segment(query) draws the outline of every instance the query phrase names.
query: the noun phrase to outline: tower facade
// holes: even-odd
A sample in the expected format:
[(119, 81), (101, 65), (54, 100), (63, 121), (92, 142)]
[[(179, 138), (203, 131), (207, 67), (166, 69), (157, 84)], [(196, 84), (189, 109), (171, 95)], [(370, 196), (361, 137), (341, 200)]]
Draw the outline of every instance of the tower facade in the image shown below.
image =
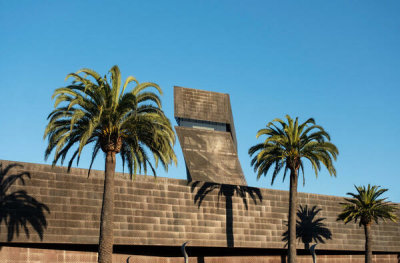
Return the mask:
[(223, 184), (240, 185), (246, 185), (246, 181), (238, 158), (237, 149), (237, 142), (230, 101), (228, 94), (219, 93), (179, 87), (174, 86), (174, 105), (175, 117), (179, 126), (175, 127), (183, 153), (187, 169), (188, 181), (199, 181)]

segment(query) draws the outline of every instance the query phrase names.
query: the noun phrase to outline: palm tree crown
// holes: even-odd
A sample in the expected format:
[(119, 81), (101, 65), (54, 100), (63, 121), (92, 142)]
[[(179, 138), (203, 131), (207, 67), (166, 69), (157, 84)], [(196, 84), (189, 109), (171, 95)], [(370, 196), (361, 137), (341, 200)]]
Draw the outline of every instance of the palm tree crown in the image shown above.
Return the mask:
[[(48, 117), (49, 121), (45, 131), (44, 137), (48, 137), (48, 146), (45, 152), (45, 159), (55, 150), (53, 165), (59, 160), (63, 163), (67, 154), (76, 143), (78, 146), (73, 153), (68, 164), (69, 169), (76, 158), (78, 164), (83, 147), (93, 142), (94, 146), (89, 172), (95, 158), (100, 149), (104, 152), (110, 151), (121, 154), (123, 165), (127, 164), (130, 174), (135, 174), (143, 168), (146, 174), (148, 165), (155, 176), (155, 170), (149, 159), (148, 150), (153, 154), (156, 166), (160, 161), (166, 170), (171, 161), (176, 162), (176, 158), (173, 149), (175, 138), (170, 122), (161, 109), (161, 103), (158, 95), (146, 89), (153, 86), (161, 95), (161, 90), (157, 84), (148, 82), (140, 84), (134, 77), (129, 76), (121, 88), (121, 75), (118, 66), (113, 66), (110, 71), (110, 81), (106, 76), (102, 77), (94, 71), (89, 69), (82, 69), (77, 72), (67, 75), (67, 79), (74, 78), (72, 84), (55, 90), (53, 97), (55, 101), (55, 108)], [(130, 92), (125, 92), (127, 85), (132, 82), (136, 83), (136, 87)], [(84, 72), (84, 76), (78, 75)]]
[[(288, 170), (293, 171), (297, 171), (301, 169), (303, 173), (303, 184), (304, 182), (304, 173), (303, 158), (309, 160), (317, 176), (318, 172), (321, 168), (321, 163), (326, 167), (330, 175), (336, 176), (336, 171), (332, 162), (332, 157), (335, 161), (338, 154), (338, 150), (334, 144), (330, 143), (330, 135), (320, 126), (315, 124), (313, 117), (299, 125), (297, 117), (294, 121), (290, 116), (286, 115), (287, 123), (280, 119), (276, 119), (266, 125), (267, 127), (258, 131), (257, 138), (263, 135), (267, 136), (264, 142), (251, 147), (249, 150), (250, 155), (256, 154), (252, 160), (251, 164), (257, 172), (257, 179), (263, 174), (266, 175), (271, 168), (274, 166), (271, 183), (272, 185), (278, 173), (284, 168), (284, 180)], [(279, 124), (282, 127), (278, 127), (275, 123)]]
[(346, 193), (354, 198), (346, 198), (346, 203), (340, 203), (343, 207), (343, 212), (339, 214), (337, 221), (338, 220), (342, 220), (346, 224), (351, 221), (358, 222), (360, 226), (369, 224), (373, 222), (378, 223), (379, 218), (384, 221), (388, 219), (395, 222), (398, 217), (393, 213), (397, 210), (396, 205), (385, 200), (388, 198), (378, 198), (388, 190), (374, 185), (368, 185), (368, 187), (362, 186), (355, 186), (357, 193)]

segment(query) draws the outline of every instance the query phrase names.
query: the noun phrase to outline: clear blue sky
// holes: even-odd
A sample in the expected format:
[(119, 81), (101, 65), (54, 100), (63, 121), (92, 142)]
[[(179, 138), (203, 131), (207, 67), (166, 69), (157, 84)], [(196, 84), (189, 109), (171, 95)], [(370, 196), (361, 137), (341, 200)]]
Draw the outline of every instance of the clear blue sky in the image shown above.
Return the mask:
[[(44, 151), (46, 143), (42, 138), (47, 116), (52, 109), (51, 95), (55, 89), (67, 84), (64, 80), (66, 74), (87, 66), (104, 75), (115, 64), (119, 65), (124, 78), (132, 74), (140, 81), (154, 81), (164, 89), (163, 106), (168, 118), (173, 119), (173, 85), (226, 93), (230, 93), (239, 145), (238, 152), (248, 185), (266, 188), (288, 189), (288, 180), (283, 183), (279, 180), (271, 187), (269, 177), (257, 181), (247, 153), (249, 147), (257, 143), (255, 133), (274, 118), (289, 114), (302, 120), (312, 117), (329, 132), (340, 153), (336, 166), (338, 178), (331, 178), (323, 169), (317, 180), (311, 170), (307, 168), (305, 188), (300, 182), (299, 191), (333, 195), (342, 195), (353, 190), (353, 184), (377, 184), (390, 189), (387, 195), (392, 201), (400, 202), (399, 148), (400, 118), (400, 1), (150, 1), (12, 1), (0, 0), (0, 86), (1, 92), (0, 115), (0, 159), (44, 163)], [(187, 176), (181, 150), (178, 143), (175, 147), (179, 162), (178, 167), (171, 167), (167, 175), (159, 169), (159, 175), (183, 179)], [(79, 167), (88, 168), (90, 147), (84, 154)], [(105, 163), (100, 154), (94, 168), (102, 170)]]

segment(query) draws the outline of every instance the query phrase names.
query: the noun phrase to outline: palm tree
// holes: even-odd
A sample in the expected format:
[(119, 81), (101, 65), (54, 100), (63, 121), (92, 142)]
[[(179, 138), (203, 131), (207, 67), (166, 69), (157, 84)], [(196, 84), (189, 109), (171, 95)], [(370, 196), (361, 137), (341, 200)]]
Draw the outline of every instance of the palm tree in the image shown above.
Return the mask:
[(267, 136), (264, 142), (255, 145), (249, 149), (249, 156), (255, 155), (251, 161), (251, 165), (254, 166), (254, 170), (257, 174), (258, 180), (262, 175), (266, 176), (268, 171), (272, 170), (272, 175), (271, 186), (280, 171), (284, 168), (283, 181), (290, 170), (289, 214), (289, 254), (288, 252), (289, 263), (296, 263), (296, 221), (297, 199), (297, 187), (299, 170), (302, 169), (303, 181), (304, 185), (304, 172), (303, 159), (309, 160), (317, 176), (322, 164), (326, 167), (330, 175), (336, 176), (336, 171), (333, 165), (332, 159), (336, 160), (338, 154), (338, 150), (335, 145), (331, 143), (329, 134), (311, 118), (299, 125), (297, 117), (294, 121), (290, 116), (286, 115), (287, 123), (280, 119), (276, 119), (267, 124), (266, 128), (259, 130), (256, 136), (257, 138), (263, 135)]
[[(71, 149), (73, 152), (68, 164), (68, 171), (76, 158), (78, 165), (82, 150), (88, 144), (94, 144), (91, 161), (89, 168), (89, 174), (94, 160), (100, 149), (105, 153), (105, 174), (103, 200), (101, 213), (98, 262), (112, 262), (114, 193), (114, 179), (116, 160), (116, 154), (120, 153), (123, 167), (127, 165), (131, 178), (138, 172), (144, 171), (146, 174), (148, 166), (156, 176), (155, 168), (160, 162), (166, 171), (172, 160), (176, 165), (176, 158), (173, 148), (175, 141), (175, 135), (170, 122), (161, 109), (161, 102), (157, 94), (147, 88), (154, 88), (161, 94), (161, 90), (157, 84), (148, 82), (140, 84), (134, 77), (129, 76), (121, 88), (121, 75), (118, 66), (113, 66), (110, 71), (110, 76), (101, 77), (98, 73), (89, 69), (82, 69), (75, 73), (68, 74), (66, 79), (73, 78), (72, 84), (55, 90), (52, 98), (55, 99), (55, 108), (48, 116), (49, 122), (45, 131), (44, 138), (48, 137), (48, 146), (45, 152), (45, 159), (55, 150), (53, 164), (54, 165), (60, 160), (62, 164)], [(125, 92), (127, 85), (132, 82), (136, 83), (136, 87), (129, 92)], [(150, 152), (154, 158), (155, 166), (152, 166)]]
[(365, 238), (365, 263), (372, 263), (372, 243), (371, 226), (374, 221), (377, 225), (379, 219), (385, 220), (386, 219), (396, 222), (397, 217), (394, 213), (397, 209), (395, 204), (386, 201), (386, 198), (377, 199), (389, 189), (384, 189), (374, 185), (372, 186), (368, 184), (368, 187), (362, 186), (355, 186), (357, 193), (346, 193), (353, 197), (351, 199), (345, 198), (346, 202), (341, 204), (344, 210), (338, 216), (337, 220), (342, 220), (346, 224), (354, 219), (355, 224), (359, 220), (359, 226), (364, 226)]

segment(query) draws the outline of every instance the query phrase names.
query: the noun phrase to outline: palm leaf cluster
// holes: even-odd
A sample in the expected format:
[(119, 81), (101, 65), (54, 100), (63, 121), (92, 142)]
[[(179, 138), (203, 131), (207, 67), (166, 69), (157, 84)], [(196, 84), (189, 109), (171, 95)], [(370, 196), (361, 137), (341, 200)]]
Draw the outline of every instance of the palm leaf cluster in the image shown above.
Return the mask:
[(374, 185), (368, 185), (367, 187), (363, 186), (355, 186), (357, 193), (346, 193), (354, 198), (345, 198), (346, 202), (341, 204), (343, 208), (343, 212), (339, 214), (338, 219), (344, 221), (344, 224), (354, 220), (355, 223), (359, 223), (360, 226), (369, 224), (372, 222), (378, 223), (379, 218), (383, 220), (388, 219), (392, 221), (396, 221), (397, 217), (394, 213), (397, 209), (395, 204), (386, 201), (387, 198), (378, 198), (388, 190)]
[(329, 134), (320, 126), (315, 124), (313, 117), (309, 119), (300, 125), (297, 117), (294, 121), (289, 115), (286, 115), (287, 123), (280, 119), (275, 119), (271, 122), (267, 124), (266, 128), (259, 130), (257, 134), (257, 138), (263, 135), (267, 136), (264, 142), (257, 144), (249, 149), (250, 156), (255, 155), (251, 161), (251, 164), (259, 179), (262, 174), (266, 175), (269, 170), (273, 170), (271, 185), (273, 183), (278, 173), (284, 168), (284, 172), (283, 181), (288, 170), (295, 171), (301, 169), (303, 173), (303, 184), (304, 182), (304, 173), (303, 158), (309, 160), (317, 176), (322, 164), (326, 167), (330, 175), (336, 175), (336, 171), (332, 163), (332, 159), (336, 160), (338, 154), (338, 150), (335, 145), (331, 143)]
[[(93, 144), (93, 151), (89, 171), (100, 149), (104, 152), (113, 152), (121, 154), (123, 167), (127, 166), (131, 175), (140, 172), (143, 168), (145, 174), (149, 166), (155, 176), (155, 169), (150, 161), (151, 155), (155, 161), (155, 168), (160, 162), (166, 170), (172, 161), (176, 163), (176, 157), (173, 150), (173, 146), (175, 142), (175, 136), (170, 122), (161, 109), (161, 104), (159, 96), (148, 88), (152, 88), (162, 94), (161, 90), (157, 84), (149, 82), (140, 83), (132, 76), (128, 77), (122, 86), (120, 70), (115, 66), (111, 68), (109, 76), (101, 76), (91, 69), (82, 69), (77, 72), (67, 75), (67, 79), (73, 78), (72, 84), (55, 90), (53, 96), (55, 109), (48, 116), (49, 122), (45, 131), (44, 138), (48, 137), (48, 146), (45, 152), (45, 159), (54, 151), (53, 166), (60, 160), (63, 163), (69, 151), (74, 150), (68, 164), (69, 170), (75, 158), (78, 165), (82, 150), (87, 144)], [(130, 92), (125, 92), (129, 83), (137, 84)], [(78, 145), (75, 150), (74, 144)]]

